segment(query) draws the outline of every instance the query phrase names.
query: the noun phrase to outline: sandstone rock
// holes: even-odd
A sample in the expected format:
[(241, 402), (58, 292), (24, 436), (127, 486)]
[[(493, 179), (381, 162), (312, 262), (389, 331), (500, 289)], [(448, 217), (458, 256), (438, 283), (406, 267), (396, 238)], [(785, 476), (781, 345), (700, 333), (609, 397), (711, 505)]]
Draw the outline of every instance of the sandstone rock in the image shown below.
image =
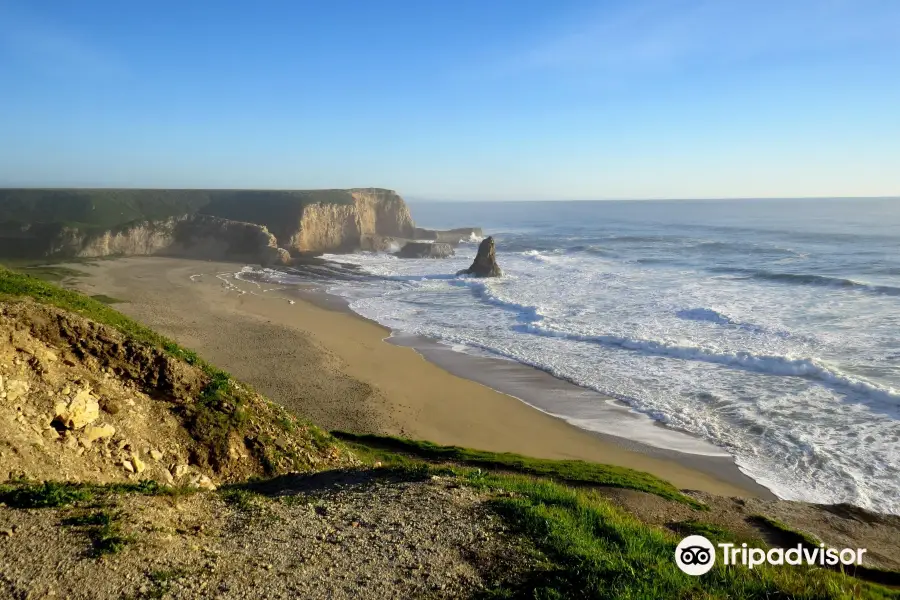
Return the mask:
[(164, 454), (160, 451), (155, 449), (151, 449), (149, 452), (150, 457), (154, 460), (158, 461), (162, 459)]
[(365, 251), (380, 252), (397, 252), (401, 246), (401, 242), (393, 237), (377, 235), (361, 235), (360, 240), (360, 249)]
[(454, 251), (450, 244), (444, 243), (418, 242), (407, 242), (396, 255), (401, 258), (446, 258), (453, 255)]
[(184, 464), (176, 464), (171, 470), (174, 477), (177, 478), (183, 477), (185, 475), (189, 472), (189, 466)]
[(174, 482), (174, 478), (169, 470), (164, 469), (163, 472), (163, 476), (167, 483), (169, 484), (173, 484)]
[(99, 403), (91, 394), (89, 390), (85, 389), (78, 392), (72, 400), (66, 405), (59, 403), (56, 406), (56, 415), (53, 421), (69, 429), (79, 429), (95, 421), (99, 418)]
[(134, 473), (135, 472), (135, 468), (131, 461), (127, 460), (123, 460), (122, 463), (123, 468), (130, 473)]
[(16, 380), (9, 380), (6, 385), (6, 398), (9, 402), (13, 402), (22, 397), (29, 391), (30, 387), (26, 381)]
[(89, 426), (84, 429), (83, 438), (89, 442), (95, 441), (99, 439), (110, 438), (115, 434), (115, 429), (112, 425), (106, 424), (98, 426)]
[(495, 246), (494, 241), (492, 237), (487, 237), (480, 243), (476, 257), (469, 268), (459, 271), (457, 275), (467, 274), (479, 277), (498, 277), (502, 275), (502, 272), (496, 261)]
[(201, 475), (198, 480), (196, 484), (199, 488), (212, 491), (216, 490), (216, 486), (209, 477), (205, 475)]
[(137, 473), (141, 473), (146, 469), (146, 464), (141, 460), (137, 454), (132, 454), (131, 462), (134, 468)]

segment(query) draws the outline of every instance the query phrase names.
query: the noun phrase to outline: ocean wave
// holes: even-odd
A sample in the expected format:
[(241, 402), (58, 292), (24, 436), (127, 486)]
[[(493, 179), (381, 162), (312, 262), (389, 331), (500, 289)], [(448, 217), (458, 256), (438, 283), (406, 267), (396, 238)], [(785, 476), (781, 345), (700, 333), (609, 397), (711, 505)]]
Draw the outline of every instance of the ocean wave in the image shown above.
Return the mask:
[(793, 258), (804, 258), (806, 255), (793, 249), (779, 246), (769, 246), (739, 242), (715, 241), (704, 241), (687, 246), (687, 249), (700, 251), (702, 253), (707, 253), (720, 254), (726, 252), (734, 253), (744, 255), (757, 255), (774, 257), (779, 256)]
[(761, 355), (746, 351), (724, 352), (709, 348), (683, 345), (653, 340), (635, 339), (612, 335), (588, 335), (565, 331), (548, 326), (539, 320), (517, 326), (518, 331), (549, 337), (559, 337), (572, 340), (592, 343), (660, 356), (718, 364), (770, 375), (800, 377), (814, 380), (858, 393), (873, 401), (888, 404), (894, 409), (900, 405), (900, 391), (873, 383), (841, 372), (828, 366), (814, 358), (794, 358), (776, 355)]
[(809, 285), (840, 288), (853, 289), (873, 293), (894, 296), (900, 296), (900, 287), (870, 284), (839, 277), (811, 274), (802, 274), (775, 272), (770, 271), (724, 267), (710, 268), (710, 272), (743, 275), (755, 279), (780, 283), (799, 285)]
[(470, 288), (474, 296), (485, 303), (502, 308), (509, 311), (517, 313), (517, 319), (521, 322), (528, 322), (539, 321), (547, 316), (542, 312), (544, 308), (539, 306), (524, 304), (502, 298), (491, 291), (486, 283), (479, 281), (462, 279), (451, 283), (455, 285), (461, 285)]
[(694, 308), (676, 311), (676, 316), (683, 319), (688, 320), (710, 322), (725, 325), (739, 325), (740, 323), (721, 313), (712, 309), (706, 308)]
[(598, 245), (576, 245), (566, 249), (566, 252), (573, 253), (583, 253), (596, 256), (607, 257), (617, 257), (621, 254)]
[(545, 252), (537, 250), (528, 250), (521, 253), (521, 255), (530, 260), (541, 262), (550, 262), (550, 257)]

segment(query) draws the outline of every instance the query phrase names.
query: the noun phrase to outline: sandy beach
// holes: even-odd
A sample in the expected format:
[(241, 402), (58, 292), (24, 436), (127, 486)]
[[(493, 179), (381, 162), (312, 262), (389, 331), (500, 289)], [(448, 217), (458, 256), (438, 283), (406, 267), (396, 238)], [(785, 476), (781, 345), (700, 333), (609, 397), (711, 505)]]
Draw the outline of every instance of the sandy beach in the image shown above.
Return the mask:
[(772, 498), (772, 494), (741, 473), (729, 457), (695, 455), (644, 447), (622, 438), (588, 432), (535, 409), (516, 398), (454, 374), (429, 361), (412, 348), (383, 341), (391, 334), (386, 328), (322, 301), (310, 301), (310, 294), (233, 278), (242, 265), (168, 258), (140, 257), (71, 265), (86, 274), (70, 284), (89, 294), (103, 294), (123, 300), (116, 308), (199, 353), (208, 360), (243, 379), (274, 400), (325, 428), (388, 434), (495, 451), (508, 451), (536, 457), (580, 459), (623, 466), (654, 473), (683, 489), (694, 489), (722, 495)]

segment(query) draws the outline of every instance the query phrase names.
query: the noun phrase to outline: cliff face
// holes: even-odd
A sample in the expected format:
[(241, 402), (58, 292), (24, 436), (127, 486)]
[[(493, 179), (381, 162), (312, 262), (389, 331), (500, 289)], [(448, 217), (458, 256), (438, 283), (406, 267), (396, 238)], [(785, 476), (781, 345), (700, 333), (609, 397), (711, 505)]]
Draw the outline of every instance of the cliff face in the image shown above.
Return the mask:
[(289, 262), (290, 258), (285, 250), (278, 248), (276, 239), (265, 227), (253, 224), (237, 222), (204, 215), (189, 215), (157, 221), (147, 221), (112, 230), (96, 232), (87, 232), (74, 228), (65, 228), (52, 242), (46, 253), (49, 256), (98, 257), (118, 255), (132, 256), (139, 255), (174, 255), (194, 258), (244, 260), (268, 264)]
[(362, 247), (364, 238), (377, 235), (382, 236), (412, 237), (415, 226), (406, 204), (395, 191), (379, 189), (355, 189), (350, 191), (354, 203), (346, 205), (315, 203), (304, 206), (296, 231), (283, 241), (285, 247), (298, 252), (316, 252), (351, 249)]
[(374, 239), (415, 237), (415, 225), (404, 200), (394, 191), (374, 188), (339, 190), (0, 190), (0, 257), (32, 258), (43, 257), (173, 254), (219, 258), (263, 255), (279, 262), (288, 260), (287, 253), (317, 253), (370, 248)]

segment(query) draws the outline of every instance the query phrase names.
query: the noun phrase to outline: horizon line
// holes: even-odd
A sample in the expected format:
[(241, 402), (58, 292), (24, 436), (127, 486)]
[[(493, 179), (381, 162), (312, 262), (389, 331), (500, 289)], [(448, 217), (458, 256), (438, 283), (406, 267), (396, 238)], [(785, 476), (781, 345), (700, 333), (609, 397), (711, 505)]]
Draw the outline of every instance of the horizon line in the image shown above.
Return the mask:
[(26, 186), (2, 185), (0, 190), (36, 190), (59, 191), (73, 190), (84, 191), (102, 190), (107, 191), (145, 190), (150, 191), (315, 191), (375, 189), (393, 192), (411, 201), (432, 202), (605, 202), (642, 202), (717, 201), (787, 200), (900, 200), (900, 195), (844, 196), (778, 196), (774, 195), (760, 196), (714, 196), (692, 197), (675, 196), (671, 197), (640, 197), (626, 198), (618, 197), (596, 198), (519, 198), (512, 197), (505, 199), (472, 197), (464, 198), (444, 198), (430, 197), (417, 194), (403, 194), (392, 188), (372, 186), (333, 187), (311, 188), (289, 187), (141, 187), (101, 186)]

